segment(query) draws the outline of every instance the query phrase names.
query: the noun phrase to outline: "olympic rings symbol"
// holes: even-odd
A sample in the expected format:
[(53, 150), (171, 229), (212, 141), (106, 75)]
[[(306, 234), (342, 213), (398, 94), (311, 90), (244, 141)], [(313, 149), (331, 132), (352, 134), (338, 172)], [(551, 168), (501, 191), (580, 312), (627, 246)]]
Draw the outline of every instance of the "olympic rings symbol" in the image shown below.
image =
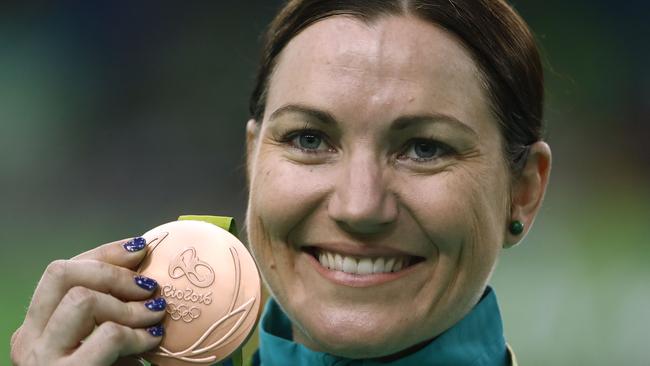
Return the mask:
[(214, 272), (208, 263), (200, 260), (196, 255), (196, 251), (193, 247), (189, 247), (177, 255), (171, 262), (169, 266), (168, 273), (171, 278), (176, 279), (186, 276), (189, 281), (195, 286), (203, 288), (210, 286), (214, 282), (215, 276)]
[(169, 303), (166, 310), (170, 315), (173, 320), (177, 320), (181, 319), (188, 324), (201, 315), (201, 310), (194, 306), (190, 307), (181, 303), (180, 307), (173, 303)]

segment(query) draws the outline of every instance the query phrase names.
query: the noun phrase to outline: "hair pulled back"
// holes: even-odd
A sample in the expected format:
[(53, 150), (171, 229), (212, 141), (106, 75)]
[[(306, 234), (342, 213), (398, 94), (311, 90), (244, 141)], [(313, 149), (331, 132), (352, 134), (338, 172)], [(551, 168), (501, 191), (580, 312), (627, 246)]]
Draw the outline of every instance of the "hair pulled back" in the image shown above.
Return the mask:
[(269, 81), (279, 55), (286, 45), (299, 33), (312, 24), (325, 18), (338, 15), (347, 15), (369, 23), (383, 16), (398, 15), (413, 16), (441, 27), (456, 36), (469, 51), (482, 74), (493, 112), (500, 124), (500, 130), (505, 141), (504, 152), (512, 173), (517, 175), (525, 162), (529, 145), (542, 139), (544, 94), (543, 73), (539, 52), (534, 37), (523, 19), (504, 0), (288, 0), (270, 24), (264, 38), (261, 58), (254, 88), (249, 103), (249, 113), (260, 124), (264, 116)]

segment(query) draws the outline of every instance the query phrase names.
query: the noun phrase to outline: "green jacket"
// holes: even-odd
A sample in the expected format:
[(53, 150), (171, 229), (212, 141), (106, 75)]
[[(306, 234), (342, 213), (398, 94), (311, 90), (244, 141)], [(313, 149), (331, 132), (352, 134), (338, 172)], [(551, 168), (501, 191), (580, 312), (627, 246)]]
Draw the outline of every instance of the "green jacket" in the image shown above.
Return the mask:
[(502, 322), (494, 290), (488, 287), (479, 303), (458, 323), (431, 341), (428, 345), (414, 353), (388, 363), (383, 363), (373, 360), (348, 359), (324, 353), (314, 351), (292, 341), (290, 320), (272, 298), (267, 303), (259, 325), (260, 347), (253, 357), (253, 366), (285, 366), (290, 365), (339, 366), (399, 366), (422, 365), (439, 366), (448, 365), (495, 366), (518, 365), (503, 336)]

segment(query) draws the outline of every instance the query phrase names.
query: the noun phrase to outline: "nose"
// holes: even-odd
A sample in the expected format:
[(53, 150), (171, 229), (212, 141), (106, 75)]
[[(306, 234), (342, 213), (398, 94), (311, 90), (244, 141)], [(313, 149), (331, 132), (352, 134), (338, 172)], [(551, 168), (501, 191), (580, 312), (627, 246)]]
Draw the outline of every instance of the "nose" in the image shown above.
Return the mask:
[(336, 186), (328, 205), (328, 213), (330, 218), (346, 231), (356, 234), (373, 234), (388, 229), (398, 216), (398, 206), (396, 196), (387, 186), (387, 180), (381, 165), (376, 158), (369, 154), (368, 156), (360, 156), (352, 157), (342, 164)]

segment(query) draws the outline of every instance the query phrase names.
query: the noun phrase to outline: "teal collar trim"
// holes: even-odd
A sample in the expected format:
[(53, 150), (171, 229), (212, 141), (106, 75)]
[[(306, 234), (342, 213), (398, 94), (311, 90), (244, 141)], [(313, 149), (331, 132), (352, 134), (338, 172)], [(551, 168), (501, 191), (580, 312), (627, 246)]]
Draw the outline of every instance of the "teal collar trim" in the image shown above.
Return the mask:
[(414, 353), (390, 362), (381, 362), (374, 360), (348, 359), (321, 352), (316, 352), (292, 341), (292, 330), (290, 321), (275, 300), (271, 298), (266, 304), (260, 325), (260, 349), (255, 361), (260, 360), (262, 366), (313, 365), (332, 366), (336, 365), (357, 366), (399, 366), (422, 365), (440, 366), (447, 365), (468, 365), (477, 366), (481, 365), (500, 366), (509, 364), (509, 358), (503, 333), (502, 322), (494, 290), (488, 287), (480, 301), (463, 319), (431, 341), (428, 345)]

